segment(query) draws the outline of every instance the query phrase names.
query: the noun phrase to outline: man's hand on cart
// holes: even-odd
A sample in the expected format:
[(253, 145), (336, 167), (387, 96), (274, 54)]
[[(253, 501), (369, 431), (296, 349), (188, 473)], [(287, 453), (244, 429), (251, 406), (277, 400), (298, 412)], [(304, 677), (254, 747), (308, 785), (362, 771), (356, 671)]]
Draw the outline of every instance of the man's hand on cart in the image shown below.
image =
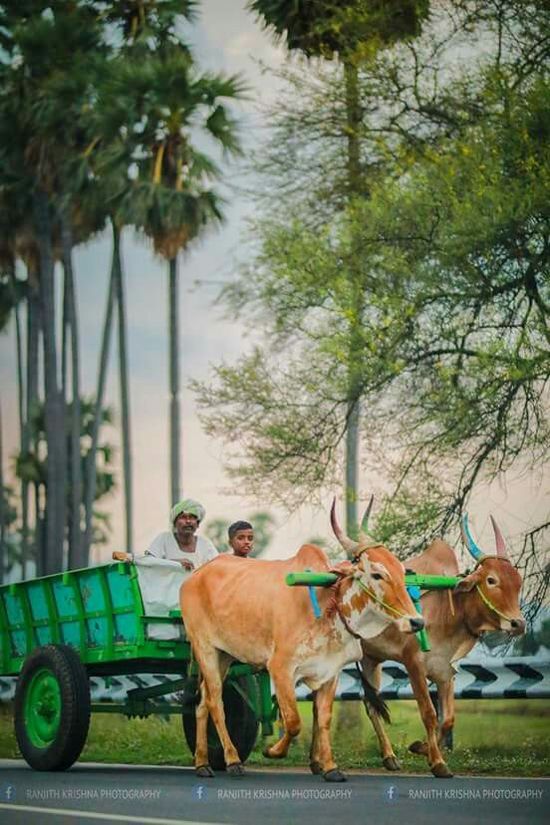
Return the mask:
[(133, 556), (127, 552), (121, 551), (113, 551), (112, 556), (113, 560), (119, 561), (130, 562), (133, 560)]

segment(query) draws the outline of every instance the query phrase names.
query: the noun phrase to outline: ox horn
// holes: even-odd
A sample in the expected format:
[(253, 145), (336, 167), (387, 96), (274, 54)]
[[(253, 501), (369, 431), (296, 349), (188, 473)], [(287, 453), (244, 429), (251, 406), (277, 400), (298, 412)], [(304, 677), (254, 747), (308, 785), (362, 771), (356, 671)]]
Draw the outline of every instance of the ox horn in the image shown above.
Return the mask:
[(368, 532), (368, 522), (371, 512), (373, 504), (374, 499), (374, 495), (371, 495), (369, 502), (362, 519), (360, 528), (359, 539), (363, 542), (367, 542), (372, 545), (378, 543)]
[(490, 519), (492, 524), (495, 537), (496, 547), (496, 555), (502, 558), (507, 558), (506, 545), (504, 538), (496, 521), (492, 515), (490, 515)]
[(336, 515), (336, 497), (334, 497), (331, 508), (330, 515), (331, 525), (334, 533), (339, 542), (346, 552), (349, 557), (353, 558), (358, 547), (358, 542), (354, 541), (344, 534), (338, 523)]
[(464, 543), (475, 561), (480, 561), (484, 554), (475, 542), (470, 532), (468, 522), (468, 515), (465, 513), (462, 518), (461, 523), (461, 531)]

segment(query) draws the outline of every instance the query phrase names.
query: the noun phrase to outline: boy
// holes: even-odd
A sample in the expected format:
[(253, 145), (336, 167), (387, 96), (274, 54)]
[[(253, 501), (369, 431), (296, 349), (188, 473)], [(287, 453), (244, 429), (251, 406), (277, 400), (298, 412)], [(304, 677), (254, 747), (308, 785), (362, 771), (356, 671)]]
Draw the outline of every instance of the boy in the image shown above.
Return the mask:
[(229, 544), (235, 556), (243, 558), (247, 558), (252, 553), (253, 549), (254, 535), (252, 525), (245, 521), (237, 521), (230, 525), (228, 529)]

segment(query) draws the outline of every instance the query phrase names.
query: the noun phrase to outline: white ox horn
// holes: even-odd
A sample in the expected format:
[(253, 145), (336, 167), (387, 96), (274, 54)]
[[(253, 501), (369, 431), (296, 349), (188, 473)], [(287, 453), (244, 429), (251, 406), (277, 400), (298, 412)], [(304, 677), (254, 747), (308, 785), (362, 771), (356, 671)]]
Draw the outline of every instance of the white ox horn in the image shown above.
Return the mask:
[(350, 559), (354, 557), (359, 545), (345, 534), (343, 532), (338, 523), (336, 515), (336, 497), (334, 497), (331, 508), (330, 515), (331, 526), (336, 537)]
[(504, 558), (508, 558), (506, 548), (506, 544), (504, 538), (496, 521), (492, 515), (490, 515), (490, 519), (492, 524), (495, 537), (496, 547), (496, 553), (498, 557)]
[(372, 494), (369, 503), (362, 518), (359, 536), (360, 543), (362, 544), (375, 545), (379, 543), (368, 532), (368, 522), (372, 509), (374, 498)]

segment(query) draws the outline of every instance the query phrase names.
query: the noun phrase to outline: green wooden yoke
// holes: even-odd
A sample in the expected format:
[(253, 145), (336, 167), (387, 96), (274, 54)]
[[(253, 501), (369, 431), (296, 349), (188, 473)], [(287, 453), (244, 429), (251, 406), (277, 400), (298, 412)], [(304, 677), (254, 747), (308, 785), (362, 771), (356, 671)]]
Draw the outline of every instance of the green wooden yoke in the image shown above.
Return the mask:
[[(422, 590), (437, 590), (454, 588), (460, 579), (460, 577), (406, 573), (405, 578), (405, 583), (416, 610), (421, 615), (421, 604), (420, 599)], [(303, 571), (305, 572), (292, 572), (286, 575), (286, 583), (290, 586), (325, 587), (333, 585), (339, 578), (337, 574), (331, 573)], [(416, 634), (421, 648), (425, 652), (430, 651), (430, 646), (426, 628)]]

